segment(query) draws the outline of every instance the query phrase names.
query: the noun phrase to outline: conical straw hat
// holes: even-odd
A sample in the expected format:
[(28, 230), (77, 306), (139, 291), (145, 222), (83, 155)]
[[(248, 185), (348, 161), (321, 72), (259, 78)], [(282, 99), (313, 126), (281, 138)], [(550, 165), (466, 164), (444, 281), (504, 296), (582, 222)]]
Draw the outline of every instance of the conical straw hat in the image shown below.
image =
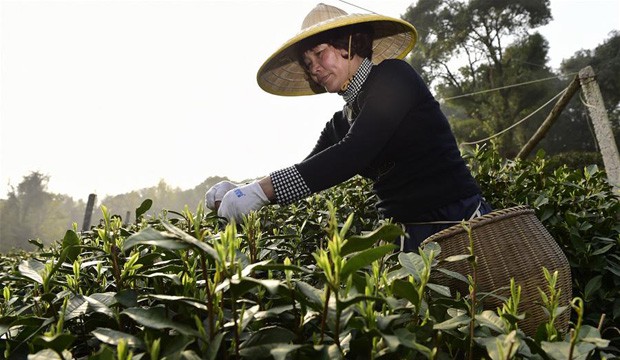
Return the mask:
[(301, 31), (285, 43), (266, 60), (259, 70), (257, 76), (258, 85), (265, 91), (277, 95), (289, 96), (312, 95), (326, 92), (323, 88), (311, 81), (303, 68), (298, 62), (295, 47), (300, 41), (325, 31), (354, 24), (367, 23), (374, 29), (373, 52), (372, 62), (377, 64), (386, 59), (393, 58), (403, 59), (413, 48), (417, 40), (417, 33), (413, 25), (403, 20), (376, 14), (348, 14), (344, 11), (336, 7), (320, 3), (307, 15), (302, 24)]

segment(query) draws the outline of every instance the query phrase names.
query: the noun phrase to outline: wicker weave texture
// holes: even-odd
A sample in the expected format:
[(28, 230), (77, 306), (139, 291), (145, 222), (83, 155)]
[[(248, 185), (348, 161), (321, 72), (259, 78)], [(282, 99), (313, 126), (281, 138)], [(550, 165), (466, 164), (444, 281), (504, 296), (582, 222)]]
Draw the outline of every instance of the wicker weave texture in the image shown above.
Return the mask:
[[(519, 322), (519, 326), (527, 335), (534, 336), (537, 326), (549, 320), (541, 305), (539, 288), (547, 293), (548, 284), (545, 279), (542, 267), (546, 267), (551, 273), (558, 271), (558, 287), (561, 291), (559, 306), (568, 306), (572, 296), (572, 284), (571, 271), (567, 258), (553, 238), (535, 215), (533, 210), (526, 206), (518, 206), (511, 208), (498, 210), (470, 221), (475, 254), (477, 258), (477, 288), (485, 309), (494, 310), (502, 307), (503, 301), (493, 296), (485, 296), (481, 293), (493, 293), (507, 298), (510, 294), (509, 287), (511, 277), (522, 287), (521, 300), (519, 307), (519, 313), (526, 312), (526, 318)], [(455, 255), (469, 254), (470, 241), (466, 230), (459, 224), (446, 229), (426, 239), (423, 243), (436, 242), (441, 246), (440, 260)], [(453, 294), (457, 291), (464, 295), (468, 294), (468, 286), (462, 282), (446, 276), (436, 271), (433, 277), (433, 281), (451, 288)], [(471, 274), (471, 265), (465, 260), (454, 262), (442, 262), (439, 266), (466, 276)], [(567, 332), (571, 311), (565, 310), (556, 321), (556, 328), (562, 332)]]

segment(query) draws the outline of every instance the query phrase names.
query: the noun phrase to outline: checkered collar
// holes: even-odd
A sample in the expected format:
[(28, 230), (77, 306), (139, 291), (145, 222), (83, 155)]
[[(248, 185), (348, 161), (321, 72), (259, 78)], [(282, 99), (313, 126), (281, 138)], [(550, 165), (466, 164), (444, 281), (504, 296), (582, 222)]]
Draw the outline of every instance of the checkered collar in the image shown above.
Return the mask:
[(357, 96), (363, 84), (367, 78), (371, 70), (373, 65), (369, 58), (365, 58), (362, 62), (359, 68), (356, 73), (351, 80), (348, 87), (344, 92), (340, 94), (343, 98), (347, 104), (351, 104)]

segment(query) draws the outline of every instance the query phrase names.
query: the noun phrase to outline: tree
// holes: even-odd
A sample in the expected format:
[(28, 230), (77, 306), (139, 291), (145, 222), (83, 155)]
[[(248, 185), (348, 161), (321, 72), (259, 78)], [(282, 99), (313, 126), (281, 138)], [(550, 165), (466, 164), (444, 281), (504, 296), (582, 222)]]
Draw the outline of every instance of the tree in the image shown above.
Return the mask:
[[(552, 88), (562, 88), (558, 83), (540, 83), (523, 88), (506, 86), (554, 76), (546, 64), (548, 44), (539, 33), (531, 33), (531, 29), (547, 24), (551, 19), (549, 0), (538, 1), (522, 0), (472, 0), (468, 2), (456, 0), (421, 0), (414, 6), (409, 8), (403, 18), (415, 25), (419, 32), (419, 40), (410, 59), (413, 66), (422, 72), (427, 81), (435, 86), (439, 97), (450, 100), (453, 106), (463, 109), (468, 123), (465, 130), (462, 125), (457, 133), (465, 137), (466, 142), (470, 136), (490, 135), (501, 131), (527, 115), (540, 106), (541, 95), (550, 93)], [(515, 155), (519, 148), (527, 139), (527, 128), (521, 127), (499, 138), (500, 150), (504, 156)], [(489, 89), (501, 89), (476, 95), (457, 97), (463, 94), (478, 93)]]
[(84, 206), (83, 202), (76, 203), (68, 197), (47, 192), (48, 176), (38, 172), (33, 172), (29, 175), (25, 176), (20, 184), (9, 191), (7, 200), (3, 201), (0, 207), (0, 251), (4, 252), (16, 249), (32, 249), (27, 240), (37, 239), (44, 243), (48, 244), (53, 241), (61, 239), (66, 230), (70, 228), (72, 222), (77, 222), (76, 216), (84, 211)]
[(36, 239), (41, 233), (46, 215), (45, 210), (51, 200), (49, 194), (45, 192), (49, 177), (37, 172), (33, 172), (29, 175), (24, 177), (22, 182), (16, 188), (12, 188), (8, 195), (8, 199), (3, 207), (2, 220), (2, 250), (8, 250), (12, 248), (23, 248), (23, 244), (29, 239)]
[(0, 252), (5, 252), (5, 251), (20, 247), (18, 240), (20, 236), (20, 227), (18, 226), (19, 216), (17, 209), (18, 209), (18, 201), (13, 191), (8, 193), (8, 199), (2, 202), (0, 208)]
[[(82, 200), (76, 201), (65, 195), (51, 193), (47, 191), (49, 176), (33, 171), (30, 175), (25, 176), (17, 188), (13, 187), (9, 192), (6, 200), (0, 200), (0, 254), (17, 249), (32, 250), (32, 246), (27, 241), (31, 239), (36, 239), (46, 245), (54, 241), (61, 240), (67, 230), (71, 228), (73, 223), (82, 224), (86, 204)], [(145, 199), (153, 200), (153, 206), (146, 215), (153, 216), (158, 216), (162, 210), (183, 211), (186, 205), (190, 211), (195, 211), (199, 203), (204, 203), (205, 191), (217, 182), (230, 179), (224, 177), (214, 176), (208, 178), (193, 189), (183, 190), (169, 186), (163, 179), (156, 186), (118, 195), (106, 197), (99, 203), (106, 206), (112, 215), (118, 215), (126, 222), (134, 221), (135, 209), (139, 207)], [(102, 219), (100, 208), (94, 210), (92, 224), (96, 225)], [(129, 212), (129, 218), (125, 217)]]

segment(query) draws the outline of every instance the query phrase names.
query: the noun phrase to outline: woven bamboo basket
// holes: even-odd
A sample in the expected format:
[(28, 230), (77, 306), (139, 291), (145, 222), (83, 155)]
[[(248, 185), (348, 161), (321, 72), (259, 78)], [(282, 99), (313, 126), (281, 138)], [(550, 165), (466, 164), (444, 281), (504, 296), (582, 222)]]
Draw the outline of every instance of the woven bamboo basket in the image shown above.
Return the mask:
[[(522, 287), (521, 300), (518, 312), (527, 314), (525, 318), (519, 322), (519, 327), (526, 335), (533, 336), (538, 326), (549, 319), (541, 305), (539, 288), (547, 293), (548, 284), (545, 279), (542, 267), (546, 267), (551, 272), (558, 271), (558, 288), (561, 289), (559, 306), (568, 306), (572, 296), (572, 284), (571, 271), (567, 258), (553, 238), (535, 215), (533, 210), (526, 206), (518, 206), (492, 212), (470, 221), (469, 225), (472, 230), (472, 238), (474, 246), (474, 254), (477, 258), (477, 292), (493, 293), (507, 298), (510, 294), (509, 286), (511, 277)], [(431, 242), (436, 242), (442, 247), (438, 260), (455, 255), (469, 254), (470, 241), (467, 232), (462, 225), (458, 224), (437, 233), (424, 240), (423, 246)], [(458, 291), (463, 295), (469, 294), (468, 285), (435, 270), (432, 281), (450, 287), (453, 294)], [(452, 262), (443, 262), (439, 266), (466, 276), (471, 274), (471, 266), (467, 260)], [(494, 310), (502, 307), (503, 301), (494, 296), (483, 296), (483, 309)], [(558, 330), (565, 333), (568, 329), (570, 314), (570, 306), (558, 318), (555, 324)]]

